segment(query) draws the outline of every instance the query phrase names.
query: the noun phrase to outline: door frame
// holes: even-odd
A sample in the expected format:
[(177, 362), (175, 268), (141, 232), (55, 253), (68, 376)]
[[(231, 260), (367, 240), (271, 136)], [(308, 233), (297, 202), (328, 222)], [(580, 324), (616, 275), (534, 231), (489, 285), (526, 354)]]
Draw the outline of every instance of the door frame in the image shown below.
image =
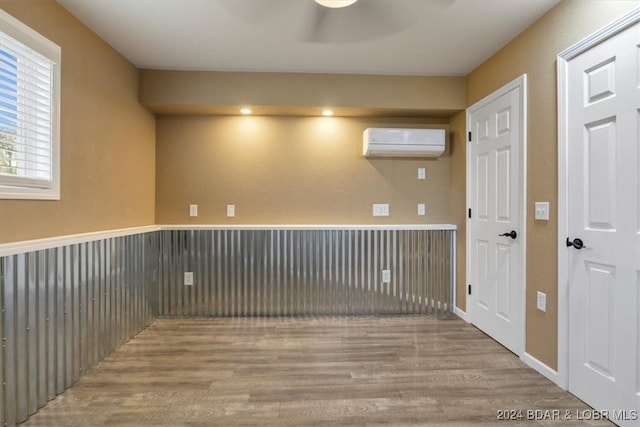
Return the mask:
[(557, 385), (567, 391), (569, 383), (568, 371), (569, 359), (569, 290), (568, 251), (565, 250), (566, 244), (565, 240), (568, 235), (568, 125), (569, 118), (568, 103), (568, 74), (569, 62), (576, 57), (598, 44), (612, 37), (640, 21), (640, 8), (635, 8), (630, 12), (561, 52), (557, 56), (557, 63), (558, 147), (558, 275), (558, 355)]
[[(520, 323), (520, 339), (516, 354), (522, 358), (525, 353), (526, 343), (526, 258), (527, 238), (526, 206), (527, 196), (526, 192), (527, 186), (527, 91), (527, 75), (523, 74), (467, 108), (466, 113), (466, 131), (468, 136), (471, 131), (471, 116), (474, 112), (513, 90), (518, 89), (520, 96), (520, 113), (518, 118), (520, 122), (518, 139), (520, 146), (520, 156), (519, 160), (520, 172), (520, 185), (518, 199), (520, 211), (521, 230), (518, 231), (522, 247), (521, 260), (521, 275), (519, 279), (521, 296), (520, 312), (517, 317)], [(466, 214), (466, 283), (469, 284), (471, 279), (471, 220)], [(472, 195), (471, 168), (471, 151), (467, 145), (466, 162), (466, 201), (467, 213), (471, 206)], [(471, 306), (470, 296), (467, 288), (466, 297), (466, 313), (465, 320), (470, 323), (473, 321), (473, 310)], [(469, 144), (469, 137), (466, 142)]]

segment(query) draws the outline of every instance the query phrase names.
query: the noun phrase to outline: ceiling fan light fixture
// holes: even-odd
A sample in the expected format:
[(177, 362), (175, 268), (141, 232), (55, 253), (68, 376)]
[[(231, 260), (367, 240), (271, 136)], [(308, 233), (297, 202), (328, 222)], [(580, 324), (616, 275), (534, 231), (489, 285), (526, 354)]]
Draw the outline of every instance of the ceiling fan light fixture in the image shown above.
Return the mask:
[(355, 3), (358, 0), (315, 0), (316, 2), (317, 3), (325, 7), (332, 8), (341, 8), (349, 6)]

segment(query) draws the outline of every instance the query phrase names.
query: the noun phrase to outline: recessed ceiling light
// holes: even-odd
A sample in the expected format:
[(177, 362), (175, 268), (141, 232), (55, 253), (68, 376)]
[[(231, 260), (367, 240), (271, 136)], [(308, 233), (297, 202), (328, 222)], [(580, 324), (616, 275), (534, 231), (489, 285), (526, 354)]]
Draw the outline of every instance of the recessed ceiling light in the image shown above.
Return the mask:
[(317, 3), (325, 7), (332, 8), (341, 8), (349, 6), (355, 3), (358, 0), (315, 0), (316, 2)]
[(333, 116), (334, 112), (333, 111), (329, 109), (324, 109), (326, 110), (323, 110), (322, 114), (325, 116)]
[(243, 108), (240, 110), (241, 114), (246, 115), (250, 115), (252, 112), (252, 110), (248, 108)]

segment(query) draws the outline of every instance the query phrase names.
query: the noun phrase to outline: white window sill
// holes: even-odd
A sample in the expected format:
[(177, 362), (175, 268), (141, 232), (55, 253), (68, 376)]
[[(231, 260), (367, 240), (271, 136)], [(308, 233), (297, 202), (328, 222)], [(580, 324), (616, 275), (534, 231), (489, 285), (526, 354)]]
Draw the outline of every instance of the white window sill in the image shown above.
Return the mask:
[(0, 199), (30, 200), (60, 200), (60, 194), (59, 189), (55, 188), (46, 189), (21, 187), (0, 186)]

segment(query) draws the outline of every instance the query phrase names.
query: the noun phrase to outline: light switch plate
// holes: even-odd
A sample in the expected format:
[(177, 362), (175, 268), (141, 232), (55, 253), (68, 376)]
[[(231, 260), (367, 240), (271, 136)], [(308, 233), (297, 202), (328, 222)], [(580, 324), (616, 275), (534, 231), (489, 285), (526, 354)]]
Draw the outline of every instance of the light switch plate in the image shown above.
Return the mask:
[(387, 204), (373, 204), (373, 216), (389, 216), (389, 205)]
[(540, 220), (549, 221), (549, 202), (535, 202), (535, 220)]
[(537, 294), (537, 309), (541, 311), (546, 312), (546, 294), (538, 291)]
[(418, 168), (418, 179), (421, 180), (425, 180), (426, 178), (426, 168), (420, 167), (422, 168)]
[(227, 217), (235, 217), (235, 205), (227, 205)]
[(417, 206), (417, 212), (419, 216), (424, 216), (426, 211), (425, 204), (423, 203), (419, 203)]
[(198, 205), (196, 204), (190, 204), (189, 207), (189, 216), (192, 217), (197, 217), (198, 215)]

